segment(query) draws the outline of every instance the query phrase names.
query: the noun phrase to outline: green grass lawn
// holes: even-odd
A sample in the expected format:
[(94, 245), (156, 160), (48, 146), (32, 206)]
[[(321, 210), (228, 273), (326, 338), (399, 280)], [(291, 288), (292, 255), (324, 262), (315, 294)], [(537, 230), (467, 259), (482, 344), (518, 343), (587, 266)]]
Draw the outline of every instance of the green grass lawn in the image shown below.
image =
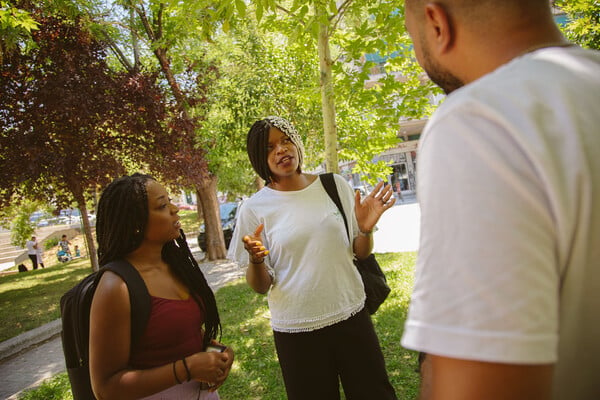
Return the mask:
[(92, 272), (89, 260), (84, 258), (58, 264), (44, 268), (0, 277), (0, 319), (2, 323), (0, 327), (0, 341), (6, 340), (19, 334), (60, 318), (60, 297), (84, 277)]
[[(6, 340), (19, 334), (60, 318), (59, 298), (85, 276), (92, 272), (88, 258), (71, 261), (67, 263), (58, 263), (45, 268), (16, 274), (0, 276), (0, 319), (2, 323), (0, 327), (0, 341)], [(200, 224), (196, 211), (181, 210), (179, 213), (184, 231), (196, 235)], [(15, 266), (12, 270), (16, 270)]]
[(184, 210), (180, 210), (178, 214), (180, 217), (181, 226), (184, 231), (186, 235), (192, 237), (189, 235), (197, 236), (201, 222), (198, 218), (198, 214), (197, 211)]
[[(270, 327), (266, 296), (257, 294), (250, 289), (242, 279), (226, 285), (216, 293), (224, 332), (221, 340), (236, 351), (236, 361), (227, 382), (219, 390), (222, 400), (285, 400), (285, 391), (275, 351)], [(397, 392), (398, 398), (404, 400), (416, 399), (418, 391), (418, 378), (416, 353), (403, 349), (400, 345), (400, 341), (412, 286), (415, 253), (388, 253), (377, 255), (378, 259), (387, 276), (392, 292), (373, 318), (384, 354), (390, 379)], [(30, 278), (38, 279), (37, 285), (29, 281), (30, 277), (21, 277), (29, 282), (22, 290), (31, 290), (27, 296), (16, 296), (20, 289), (11, 289), (11, 296), (15, 301), (34, 296), (38, 291), (59, 292), (48, 287), (57, 285), (63, 279), (67, 281), (76, 276), (83, 277), (90, 269), (71, 263), (55, 268), (56, 272), (51, 273), (52, 268), (34, 272)], [(66, 374), (63, 373), (46, 382), (40, 387), (25, 394), (21, 399), (35, 400), (58, 399), (72, 399)], [(0, 291), (0, 311), (4, 322), (6, 311), (3, 291)], [(4, 287), (6, 278), (12, 278), (10, 286), (15, 285), (20, 275), (0, 278), (0, 290)], [(49, 297), (43, 303), (47, 314), (51, 308), (58, 307), (57, 303), (53, 307), (48, 303), (54, 300)], [(19, 311), (29, 308), (18, 306)], [(57, 314), (49, 320), (58, 318)], [(70, 272), (58, 274), (65, 270)], [(55, 302), (61, 296), (55, 297)], [(73, 286), (65, 283), (67, 287)]]

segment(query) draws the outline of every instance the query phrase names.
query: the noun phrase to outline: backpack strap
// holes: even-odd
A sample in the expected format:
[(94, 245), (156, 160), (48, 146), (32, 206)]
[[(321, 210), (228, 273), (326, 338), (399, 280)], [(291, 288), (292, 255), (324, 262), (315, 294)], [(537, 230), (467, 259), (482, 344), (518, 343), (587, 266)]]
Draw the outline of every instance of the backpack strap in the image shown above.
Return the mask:
[(135, 267), (125, 260), (115, 260), (103, 266), (99, 271), (97, 278), (99, 280), (103, 272), (108, 271), (114, 272), (124, 280), (127, 286), (129, 293), (131, 316), (131, 347), (132, 349), (143, 334), (149, 319), (151, 310), (151, 298), (144, 281)]
[(341, 202), (335, 181), (333, 173), (326, 173), (318, 175), (324, 188), (333, 202), (335, 203), (339, 210), (343, 218), (346, 231), (348, 236), (350, 236), (349, 232), (347, 219), (343, 208)]

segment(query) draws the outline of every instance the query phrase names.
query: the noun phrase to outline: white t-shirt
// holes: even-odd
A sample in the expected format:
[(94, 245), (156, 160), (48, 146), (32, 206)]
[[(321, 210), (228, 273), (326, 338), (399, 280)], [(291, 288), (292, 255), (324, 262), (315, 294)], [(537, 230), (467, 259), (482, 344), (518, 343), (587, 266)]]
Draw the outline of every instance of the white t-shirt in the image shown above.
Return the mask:
[[(272, 328), (276, 331), (293, 333), (310, 331), (332, 325), (348, 318), (363, 308), (365, 297), (362, 281), (353, 261), (352, 245), (346, 232), (341, 214), (318, 179), (300, 191), (279, 191), (265, 187), (242, 204), (227, 256), (245, 266), (248, 262), (248, 254), (242, 243), (242, 237), (255, 231), (259, 224), (264, 223), (262, 235), (264, 245), (270, 252), (265, 261), (274, 279), (268, 297)], [(354, 238), (358, 231), (354, 210), (354, 195), (348, 183), (340, 176), (336, 175), (335, 180), (349, 224), (350, 235)]]
[(433, 354), (456, 358), (519, 364), (555, 364), (554, 394), (556, 399), (583, 399), (600, 398), (600, 222), (600, 53), (572, 47), (542, 49), (518, 58), (451, 94), (435, 113), (425, 129), (420, 142), (418, 173), (418, 190), (421, 212), (421, 234), (415, 286), (402, 341), (405, 347)]
[(35, 241), (29, 240), (26, 243), (27, 254), (29, 255), (33, 255), (37, 254), (37, 250), (34, 247), (36, 243)]

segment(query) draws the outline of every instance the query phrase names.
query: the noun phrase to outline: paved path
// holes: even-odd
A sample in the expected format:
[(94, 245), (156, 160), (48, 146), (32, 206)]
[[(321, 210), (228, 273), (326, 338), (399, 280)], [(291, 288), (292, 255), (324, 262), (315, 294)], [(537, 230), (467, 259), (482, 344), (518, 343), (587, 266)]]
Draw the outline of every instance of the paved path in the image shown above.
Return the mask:
[[(20, 393), (24, 390), (37, 386), (47, 379), (66, 370), (65, 367), (60, 336), (60, 325), (56, 321), (39, 329), (45, 332), (46, 340), (0, 362), (0, 399), (17, 400)], [(201, 263), (200, 266), (206, 277), (211, 288), (215, 291), (230, 281), (243, 277), (244, 271), (235, 263), (224, 260), (211, 263)], [(24, 337), (22, 336), (15, 341), (23, 341)], [(45, 333), (40, 333), (39, 337), (43, 337)]]
[(384, 213), (377, 225), (378, 230), (373, 234), (374, 240), (374, 246), (373, 251), (377, 253), (417, 251), (420, 233), (420, 209), (418, 203), (414, 202), (407, 204), (401, 204), (393, 207)]

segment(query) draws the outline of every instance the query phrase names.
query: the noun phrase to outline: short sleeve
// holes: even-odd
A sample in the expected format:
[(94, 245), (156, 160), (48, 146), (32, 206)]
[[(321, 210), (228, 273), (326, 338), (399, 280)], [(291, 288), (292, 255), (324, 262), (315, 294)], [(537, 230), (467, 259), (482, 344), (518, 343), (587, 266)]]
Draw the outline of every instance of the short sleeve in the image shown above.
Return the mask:
[(444, 114), (428, 127), (422, 138), (418, 168), (418, 190), (421, 212), (421, 234), (414, 289), (402, 343), (405, 347), (443, 356), (496, 362), (527, 363), (546, 363), (555, 361), (558, 336), (558, 291), (559, 279), (556, 258), (555, 228), (543, 182), (538, 175), (534, 164), (511, 133), (509, 124), (490, 115), (471, 104)]

